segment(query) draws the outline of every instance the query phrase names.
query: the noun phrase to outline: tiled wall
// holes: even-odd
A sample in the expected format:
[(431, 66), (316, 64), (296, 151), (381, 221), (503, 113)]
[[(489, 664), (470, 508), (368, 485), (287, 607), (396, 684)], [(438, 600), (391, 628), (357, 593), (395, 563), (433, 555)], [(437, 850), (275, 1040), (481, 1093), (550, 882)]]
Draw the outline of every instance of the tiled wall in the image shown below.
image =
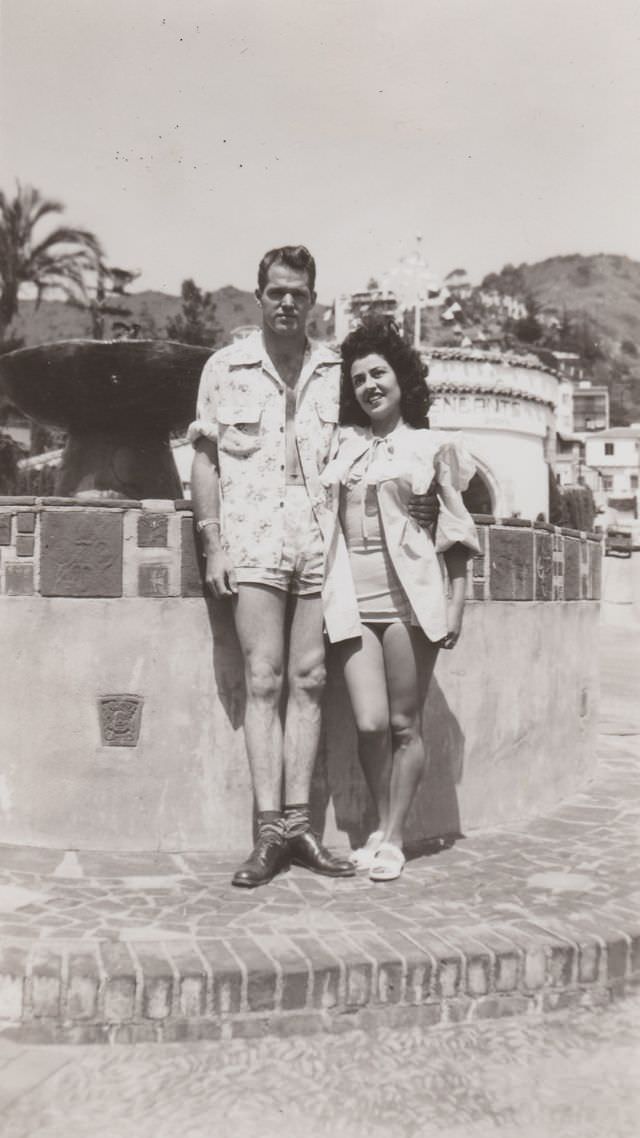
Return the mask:
[[(10, 597), (40, 596), (53, 597), (134, 597), (155, 598), (202, 595), (201, 565), (189, 502), (101, 500), (93, 503), (75, 499), (45, 498), (0, 498), (0, 594)], [(544, 524), (479, 516), (476, 520), (483, 553), (469, 563), (469, 598), (478, 601), (551, 601), (600, 600), (601, 579), (601, 543), (599, 537)]]

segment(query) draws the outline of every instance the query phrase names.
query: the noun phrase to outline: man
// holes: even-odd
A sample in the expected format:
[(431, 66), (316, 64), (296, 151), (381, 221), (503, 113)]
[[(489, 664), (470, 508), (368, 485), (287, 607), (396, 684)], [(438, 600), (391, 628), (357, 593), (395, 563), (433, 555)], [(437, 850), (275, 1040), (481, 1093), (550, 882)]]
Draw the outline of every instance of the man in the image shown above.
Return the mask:
[[(256, 297), (262, 312), (262, 332), (214, 353), (202, 370), (196, 419), (188, 432), (195, 449), (192, 471), (193, 506), (206, 560), (206, 582), (214, 597), (233, 600), (235, 624), (244, 660), (246, 688), (245, 737), (258, 815), (258, 834), (254, 850), (233, 876), (233, 885), (252, 888), (267, 883), (290, 862), (331, 877), (353, 876), (354, 866), (327, 851), (310, 828), (309, 795), (320, 730), (325, 671), (321, 591), (324, 573), (323, 540), (315, 509), (322, 496), (319, 475), (328, 458), (338, 423), (340, 366), (336, 352), (322, 344), (311, 345), (306, 338), (306, 319), (316, 300), (314, 258), (304, 246), (287, 246), (269, 251), (260, 262)], [(284, 677), (288, 690), (283, 727), (280, 710)], [(419, 520), (434, 520), (429, 510)]]
[[(244, 660), (246, 687), (245, 737), (258, 815), (258, 835), (254, 851), (232, 878), (236, 886), (253, 887), (265, 884), (290, 861), (327, 876), (353, 876), (352, 863), (332, 856), (311, 832), (309, 816), (309, 792), (321, 725), (321, 702), (325, 679), (322, 606), (323, 542), (311, 501), (319, 493), (318, 474), (327, 459), (338, 420), (339, 362), (335, 352), (322, 345), (311, 346), (306, 339), (306, 319), (316, 300), (314, 259), (304, 246), (289, 246), (267, 252), (259, 267), (256, 297), (262, 311), (262, 332), (218, 352), (206, 363), (201, 380), (196, 421), (189, 430), (195, 449), (192, 473), (193, 506), (206, 558), (206, 581), (215, 598), (233, 597), (235, 623)], [(283, 728), (279, 712), (284, 677), (288, 686)]]

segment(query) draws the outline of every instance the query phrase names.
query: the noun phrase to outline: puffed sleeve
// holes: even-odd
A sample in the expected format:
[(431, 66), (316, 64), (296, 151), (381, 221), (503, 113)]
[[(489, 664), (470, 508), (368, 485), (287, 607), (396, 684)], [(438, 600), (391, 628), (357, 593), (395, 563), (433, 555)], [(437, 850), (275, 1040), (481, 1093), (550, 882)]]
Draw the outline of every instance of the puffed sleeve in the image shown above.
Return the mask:
[(198, 391), (196, 411), (196, 418), (189, 426), (187, 433), (187, 441), (193, 444), (198, 438), (203, 437), (217, 443), (218, 433), (217, 411), (220, 379), (220, 368), (217, 364), (216, 357), (212, 356), (206, 363), (202, 372)]
[(455, 435), (439, 446), (434, 459), (434, 464), (440, 504), (435, 542), (437, 552), (444, 552), (456, 543), (460, 543), (468, 548), (470, 556), (481, 552), (474, 523), (462, 499), (462, 492), (466, 490), (476, 470), (476, 465), (461, 439)]

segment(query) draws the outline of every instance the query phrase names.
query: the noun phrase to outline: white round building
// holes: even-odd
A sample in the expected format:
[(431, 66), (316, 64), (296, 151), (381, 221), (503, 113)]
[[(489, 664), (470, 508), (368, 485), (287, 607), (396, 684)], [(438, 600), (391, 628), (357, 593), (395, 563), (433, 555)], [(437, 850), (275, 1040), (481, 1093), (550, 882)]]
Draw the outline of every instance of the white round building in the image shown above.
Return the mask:
[(553, 464), (555, 449), (555, 408), (558, 398), (559, 378), (532, 356), (524, 357), (454, 348), (429, 348), (422, 353), (429, 366), (428, 385), (431, 393), (430, 426), (435, 429), (463, 431), (468, 449), (476, 460), (478, 472), (464, 498), (473, 513), (487, 513), (499, 517), (518, 516), (533, 520), (541, 515), (548, 521), (549, 499), (549, 464)]

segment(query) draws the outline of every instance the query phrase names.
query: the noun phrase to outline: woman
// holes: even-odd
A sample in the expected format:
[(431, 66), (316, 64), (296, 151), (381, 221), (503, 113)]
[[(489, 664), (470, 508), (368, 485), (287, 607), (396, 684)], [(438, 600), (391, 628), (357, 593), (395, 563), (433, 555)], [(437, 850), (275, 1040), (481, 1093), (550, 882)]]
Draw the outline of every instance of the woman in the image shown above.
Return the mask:
[[(426, 372), (419, 355), (405, 344), (392, 321), (371, 319), (347, 337), (342, 346), (341, 428), (336, 456), (323, 473), (327, 504), (333, 514), (334, 529), (328, 557), (325, 596), (325, 617), (330, 639), (337, 641), (336, 649), (352, 705), (357, 729), (359, 758), (378, 813), (378, 827), (352, 856), (357, 866), (368, 869), (371, 880), (384, 881), (399, 877), (405, 862), (402, 846), (405, 822), (425, 764), (420, 719), (439, 648), (453, 649), (461, 633), (466, 587), (466, 565), (471, 554), (480, 552), (474, 525), (460, 497), (476, 468), (454, 435), (428, 430)], [(435, 474), (440, 505), (435, 541), (409, 516), (408, 505), (413, 494), (425, 493)], [(443, 552), (451, 587), (447, 603), (438, 555)], [(353, 603), (357, 604), (357, 628), (354, 622)]]

